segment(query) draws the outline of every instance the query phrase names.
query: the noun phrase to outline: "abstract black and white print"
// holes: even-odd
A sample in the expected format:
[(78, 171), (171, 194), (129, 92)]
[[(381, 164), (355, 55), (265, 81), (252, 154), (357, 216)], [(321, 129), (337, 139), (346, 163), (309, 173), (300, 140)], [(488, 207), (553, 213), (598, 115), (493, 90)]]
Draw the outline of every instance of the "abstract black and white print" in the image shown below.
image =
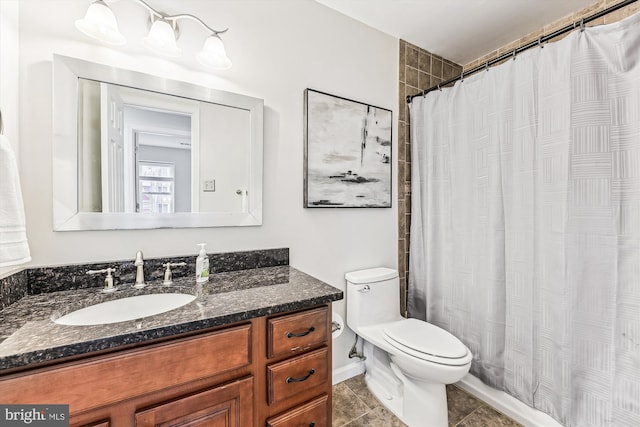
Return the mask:
[(304, 207), (391, 207), (391, 185), (392, 111), (381, 108), (308, 89), (305, 93), (305, 183)]

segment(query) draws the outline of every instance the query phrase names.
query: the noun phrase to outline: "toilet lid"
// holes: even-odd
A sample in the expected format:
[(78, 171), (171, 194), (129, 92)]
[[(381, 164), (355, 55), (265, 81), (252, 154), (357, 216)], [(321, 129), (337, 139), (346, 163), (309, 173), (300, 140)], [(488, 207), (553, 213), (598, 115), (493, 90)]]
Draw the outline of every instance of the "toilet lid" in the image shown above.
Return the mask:
[(465, 345), (453, 335), (441, 328), (423, 321), (416, 319), (408, 319), (392, 324), (384, 328), (387, 340), (391, 344), (397, 347), (402, 346), (415, 352), (430, 356), (435, 356), (439, 358), (452, 359), (458, 359), (467, 356), (468, 351)]

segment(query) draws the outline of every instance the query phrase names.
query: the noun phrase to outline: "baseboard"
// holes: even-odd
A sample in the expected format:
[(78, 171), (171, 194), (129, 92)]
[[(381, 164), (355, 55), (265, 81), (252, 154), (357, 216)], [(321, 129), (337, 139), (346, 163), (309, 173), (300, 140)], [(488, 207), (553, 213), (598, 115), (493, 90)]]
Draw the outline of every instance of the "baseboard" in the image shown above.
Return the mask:
[(524, 403), (502, 391), (497, 390), (485, 384), (480, 380), (471, 374), (467, 374), (463, 379), (455, 384), (458, 386), (496, 409), (526, 427), (564, 427), (560, 423), (547, 414), (530, 407)]
[(336, 384), (344, 381), (348, 379), (361, 374), (365, 372), (365, 366), (364, 362), (360, 361), (358, 362), (354, 362), (340, 368), (333, 370), (332, 375), (332, 384)]

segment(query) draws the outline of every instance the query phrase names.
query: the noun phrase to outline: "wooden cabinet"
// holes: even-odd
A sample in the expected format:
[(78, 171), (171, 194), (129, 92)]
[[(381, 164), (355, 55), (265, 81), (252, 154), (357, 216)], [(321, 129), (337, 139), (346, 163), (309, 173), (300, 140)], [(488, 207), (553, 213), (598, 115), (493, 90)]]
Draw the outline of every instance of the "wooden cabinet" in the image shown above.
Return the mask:
[(202, 427), (239, 427), (251, 425), (253, 418), (253, 407), (252, 403), (253, 381), (252, 377), (236, 381), (152, 407), (135, 413), (135, 427), (168, 427), (179, 426)]
[(329, 400), (326, 394), (306, 403), (293, 408), (278, 416), (267, 420), (267, 427), (299, 427), (303, 426), (316, 427), (328, 427), (332, 425), (328, 418)]
[(324, 306), (318, 308), (271, 318), (267, 322), (267, 334), (268, 338), (266, 376), (268, 415), (265, 425), (274, 427), (329, 426), (331, 418), (331, 358), (330, 307)]
[(230, 426), (241, 427), (331, 425), (331, 367), (330, 304), (307, 310), (269, 317), (256, 318), (246, 322), (202, 331), (187, 337), (171, 339), (104, 354), (90, 356), (46, 367), (0, 375), (0, 394), (3, 404), (40, 402), (70, 404), (70, 427)]
[(81, 427), (111, 427), (111, 424), (109, 420), (103, 420), (92, 423), (79, 426)]
[(284, 355), (290, 356), (295, 353), (304, 351), (314, 346), (323, 345), (327, 343), (328, 337), (328, 310), (326, 306), (320, 308), (288, 315), (272, 318), (268, 320), (268, 357), (272, 358)]
[(0, 383), (0, 394), (4, 403), (48, 402), (51, 397), (55, 397), (57, 403), (70, 404), (70, 414), (85, 411), (129, 398), (210, 377), (250, 365), (251, 361), (250, 347), (251, 325), (246, 324), (188, 338), (93, 358), (4, 379)]
[(268, 398), (269, 404), (281, 401), (296, 395), (307, 389), (321, 385), (327, 382), (328, 378), (327, 372), (328, 358), (327, 347), (315, 351), (286, 360), (282, 362), (270, 365), (267, 368)]

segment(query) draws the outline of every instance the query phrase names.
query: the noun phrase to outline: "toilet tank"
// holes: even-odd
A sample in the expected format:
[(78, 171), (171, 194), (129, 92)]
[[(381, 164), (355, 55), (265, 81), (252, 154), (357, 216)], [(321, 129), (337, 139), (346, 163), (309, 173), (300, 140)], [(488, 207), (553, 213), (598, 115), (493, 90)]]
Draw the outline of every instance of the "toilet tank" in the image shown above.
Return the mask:
[(347, 325), (357, 333), (360, 327), (383, 323), (401, 319), (400, 308), (399, 278), (396, 270), (383, 267), (369, 269), (350, 272), (344, 275), (347, 282)]

